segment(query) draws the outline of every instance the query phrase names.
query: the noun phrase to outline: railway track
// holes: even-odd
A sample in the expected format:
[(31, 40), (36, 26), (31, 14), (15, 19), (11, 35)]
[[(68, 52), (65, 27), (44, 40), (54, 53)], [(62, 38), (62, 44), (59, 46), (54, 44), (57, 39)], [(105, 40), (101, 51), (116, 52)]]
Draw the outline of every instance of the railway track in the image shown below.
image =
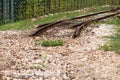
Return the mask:
[(29, 36), (38, 36), (42, 34), (42, 33), (47, 31), (48, 30), (52, 28), (66, 25), (70, 27), (71, 28), (75, 29), (75, 30), (72, 35), (72, 38), (75, 38), (79, 36), (81, 31), (84, 29), (82, 28), (89, 26), (91, 23), (100, 21), (101, 20), (113, 17), (120, 14), (120, 8), (118, 7), (119, 8), (109, 9), (111, 10), (102, 11), (95, 13), (81, 16), (72, 18), (71, 19), (67, 19), (54, 22), (47, 23), (45, 24), (41, 24), (38, 26), (36, 31)]

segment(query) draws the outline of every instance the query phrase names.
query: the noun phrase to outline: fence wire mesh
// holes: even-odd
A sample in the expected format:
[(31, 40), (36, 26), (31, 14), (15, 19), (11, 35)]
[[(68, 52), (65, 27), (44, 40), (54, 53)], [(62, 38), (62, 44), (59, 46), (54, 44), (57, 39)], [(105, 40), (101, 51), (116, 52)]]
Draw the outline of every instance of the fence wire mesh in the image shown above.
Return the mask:
[(14, 22), (20, 20), (22, 20), (28, 18), (36, 17), (44, 15), (48, 15), (49, 14), (63, 12), (68, 11), (77, 10), (88, 7), (100, 6), (105, 5), (120, 5), (120, 0), (0, 0), (0, 24), (6, 24), (4, 23)]

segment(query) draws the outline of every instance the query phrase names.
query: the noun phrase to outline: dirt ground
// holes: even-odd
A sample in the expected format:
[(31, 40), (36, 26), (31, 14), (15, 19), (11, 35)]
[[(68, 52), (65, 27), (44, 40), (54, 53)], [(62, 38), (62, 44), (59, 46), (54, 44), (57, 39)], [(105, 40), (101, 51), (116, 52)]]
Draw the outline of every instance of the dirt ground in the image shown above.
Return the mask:
[[(79, 38), (73, 39), (72, 40), (71, 35), (74, 30), (70, 29), (62, 29), (64, 28), (58, 29), (59, 28), (52, 29), (48, 31), (39, 37), (31, 37), (27, 36), (32, 32), (30, 31), (11, 31), (13, 30), (5, 31), (0, 31), (0, 80), (120, 80), (120, 55), (110, 51), (106, 52), (102, 50), (99, 49), (99, 47), (105, 44), (108, 39), (102, 37), (107, 36), (114, 35), (114, 30), (113, 25), (100, 24), (98, 25), (92, 25), (87, 28), (81, 35)], [(44, 47), (40, 45), (34, 45), (37, 40), (41, 41), (46, 40), (52, 40), (54, 39), (61, 39), (65, 41), (65, 42), (64, 46), (50, 47)]]

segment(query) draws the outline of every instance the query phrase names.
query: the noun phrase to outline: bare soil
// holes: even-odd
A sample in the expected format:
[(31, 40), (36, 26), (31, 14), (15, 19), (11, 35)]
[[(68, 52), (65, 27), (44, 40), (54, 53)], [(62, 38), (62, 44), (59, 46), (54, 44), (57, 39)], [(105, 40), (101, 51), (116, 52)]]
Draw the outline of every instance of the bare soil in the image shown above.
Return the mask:
[[(72, 40), (71, 35), (74, 30), (70, 29), (56, 28), (49, 30), (42, 35), (38, 37), (31, 37), (27, 36), (32, 32), (30, 31), (11, 31), (13, 30), (5, 31), (0, 31), (0, 80), (120, 80), (120, 55), (113, 52), (100, 50), (99, 47), (105, 44), (108, 39), (102, 37), (107, 36), (114, 35), (114, 30), (113, 25), (100, 24), (98, 25), (93, 25), (89, 26), (86, 30), (82, 32), (80, 37)], [(61, 39), (65, 41), (65, 42), (64, 46), (50, 47), (44, 47), (40, 45), (34, 45), (37, 40), (41, 41), (46, 40), (52, 40), (54, 39)]]

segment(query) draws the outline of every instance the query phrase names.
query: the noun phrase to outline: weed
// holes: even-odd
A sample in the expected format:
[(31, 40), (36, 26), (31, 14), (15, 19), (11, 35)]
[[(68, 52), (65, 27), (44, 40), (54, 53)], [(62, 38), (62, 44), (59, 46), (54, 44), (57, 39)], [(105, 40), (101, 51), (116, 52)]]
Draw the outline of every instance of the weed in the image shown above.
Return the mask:
[(63, 40), (51, 40), (49, 41), (44, 41), (40, 44), (43, 46), (47, 46), (45, 47), (50, 46), (61, 46), (65, 43), (64, 42)]

